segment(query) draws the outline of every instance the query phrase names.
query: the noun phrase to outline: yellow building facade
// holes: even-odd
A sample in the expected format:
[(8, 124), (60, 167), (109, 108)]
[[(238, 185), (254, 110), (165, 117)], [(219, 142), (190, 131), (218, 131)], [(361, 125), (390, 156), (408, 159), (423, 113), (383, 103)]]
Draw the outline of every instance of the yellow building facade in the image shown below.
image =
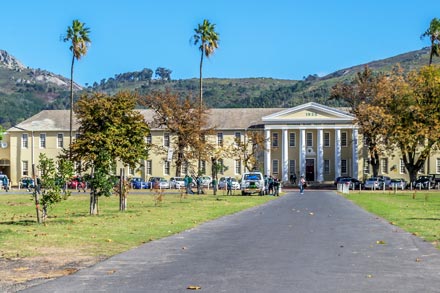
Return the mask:
[[(352, 116), (346, 109), (329, 107), (312, 102), (291, 108), (261, 108), (209, 109), (209, 126), (216, 129), (209, 139), (219, 146), (233, 144), (237, 139), (246, 140), (248, 132), (258, 130), (265, 134), (265, 148), (258, 157), (261, 171), (267, 175), (272, 175), (287, 183), (292, 177), (304, 175), (309, 182), (330, 183), (340, 176), (349, 176), (363, 180), (370, 176), (371, 171), (368, 162), (367, 151)], [(0, 171), (10, 178), (12, 185), (16, 185), (23, 176), (32, 176), (32, 165), (38, 165), (39, 153), (44, 153), (50, 158), (56, 158), (69, 144), (69, 110), (45, 110), (8, 129), (0, 143)], [(152, 128), (150, 134), (146, 139), (154, 145), (163, 147), (165, 154), (150, 152), (148, 160), (141, 162), (141, 167), (135, 170), (126, 169), (126, 174), (147, 179), (152, 176), (169, 178), (176, 176), (175, 166), (170, 154), (165, 151), (172, 146), (173, 136), (165, 130)], [(381, 157), (379, 174), (395, 178), (409, 179), (398, 151)], [(246, 171), (240, 155), (222, 158), (227, 170), (218, 176), (241, 178), (242, 173)], [(440, 154), (432, 154), (421, 173), (426, 174), (440, 174)], [(138, 110), (144, 115), (146, 122), (151, 122), (155, 113), (150, 110)], [(206, 175), (211, 175), (211, 161), (201, 163)], [(182, 174), (177, 175), (195, 174), (195, 170), (183, 167)], [(75, 121), (73, 129), (78, 129), (78, 125)]]

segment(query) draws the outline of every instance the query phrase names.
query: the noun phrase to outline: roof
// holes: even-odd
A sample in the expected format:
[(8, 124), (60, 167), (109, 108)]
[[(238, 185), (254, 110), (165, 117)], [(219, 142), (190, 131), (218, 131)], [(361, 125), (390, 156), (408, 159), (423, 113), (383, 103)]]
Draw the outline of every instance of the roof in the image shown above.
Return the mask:
[[(263, 118), (272, 117), (278, 113), (284, 113), (289, 112), (289, 109), (295, 109), (299, 107), (292, 108), (214, 108), (208, 110), (209, 120), (209, 127), (214, 127), (218, 129), (245, 129), (257, 125), (261, 125), (268, 122), (263, 122)], [(70, 110), (44, 110), (11, 128), (7, 132), (22, 131), (69, 131), (69, 124)], [(148, 109), (141, 109), (140, 112), (145, 118), (146, 122), (152, 122), (154, 115), (154, 110)], [(335, 111), (340, 113), (343, 112), (347, 113), (343, 108), (333, 108), (324, 106), (326, 109)], [(74, 116), (73, 129), (75, 130), (80, 126)], [(320, 104), (313, 103), (314, 108)]]

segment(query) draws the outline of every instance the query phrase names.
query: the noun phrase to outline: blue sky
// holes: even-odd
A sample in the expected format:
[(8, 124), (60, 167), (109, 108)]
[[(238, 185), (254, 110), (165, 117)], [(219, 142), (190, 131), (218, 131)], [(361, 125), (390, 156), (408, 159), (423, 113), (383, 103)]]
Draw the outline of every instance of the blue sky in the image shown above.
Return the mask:
[(165, 1), (135, 0), (114, 1), (82, 0), (71, 1), (53, 0), (2, 1), (0, 48), (8, 51), (27, 66), (44, 69), (69, 77), (71, 57), (68, 44), (60, 40), (73, 19), (78, 19), (91, 29), (92, 44), (87, 55), (75, 64), (75, 81), (81, 84), (90, 83), (125, 72), (150, 68), (165, 67), (172, 70), (172, 79), (198, 78), (199, 50), (189, 42), (195, 27), (206, 18), (215, 24), (220, 36), (220, 47), (210, 59), (204, 62), (204, 76), (222, 78), (261, 77), (288, 79), (299, 79), (310, 74), (324, 75), (343, 68), (389, 57), (428, 46), (429, 40), (420, 40), (420, 35), (426, 30), (432, 18), (440, 16), (440, 0), (415, 1), (403, 0), (336, 1), (320, 0), (311, 1), (287, 0), (234, 0), (213, 1), (199, 0), (169, 0)]

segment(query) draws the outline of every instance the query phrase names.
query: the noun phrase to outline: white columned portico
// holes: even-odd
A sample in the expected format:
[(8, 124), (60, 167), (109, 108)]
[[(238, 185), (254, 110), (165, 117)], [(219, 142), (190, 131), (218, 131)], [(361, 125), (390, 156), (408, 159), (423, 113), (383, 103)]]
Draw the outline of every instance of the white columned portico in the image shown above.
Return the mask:
[(282, 181), (287, 182), (288, 180), (288, 169), (289, 165), (288, 148), (288, 131), (287, 129), (283, 129), (282, 132)]
[(335, 177), (340, 177), (341, 175), (341, 129), (335, 129)]
[(306, 158), (306, 136), (305, 129), (300, 129), (300, 145), (299, 164), (299, 169), (300, 173), (299, 176), (305, 176)]
[(263, 174), (268, 176), (271, 175), (271, 140), (270, 142), (271, 134), (270, 129), (265, 129), (265, 149), (264, 154), (265, 166), (265, 174)]
[(352, 177), (356, 179), (360, 179), (358, 177), (358, 129), (356, 128), (354, 128), (352, 132)]
[(318, 129), (317, 138), (317, 148), (318, 146), (317, 153), (317, 180), (320, 184), (321, 183), (324, 181), (324, 174), (323, 176), (324, 170), (324, 160), (323, 156), (324, 152), (323, 145), (323, 129)]

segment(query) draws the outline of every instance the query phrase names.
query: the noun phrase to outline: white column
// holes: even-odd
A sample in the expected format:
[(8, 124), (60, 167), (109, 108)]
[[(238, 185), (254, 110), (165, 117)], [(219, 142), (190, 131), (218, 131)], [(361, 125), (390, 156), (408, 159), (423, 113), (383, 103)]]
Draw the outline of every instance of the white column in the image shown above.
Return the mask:
[(288, 149), (288, 131), (287, 129), (283, 129), (282, 132), (282, 181), (287, 182), (288, 180), (288, 168), (289, 164)]
[(352, 169), (353, 169), (352, 173), (352, 177), (356, 179), (358, 179), (358, 129), (354, 128), (352, 132)]
[(336, 129), (335, 132), (335, 177), (340, 177), (341, 175), (341, 131), (340, 129)]
[(323, 177), (324, 169), (324, 164), (323, 151), (324, 153), (323, 146), (323, 129), (318, 129), (317, 138), (317, 147), (318, 145), (317, 154), (317, 181), (321, 183), (322, 182), (324, 181), (324, 175)]
[(299, 169), (300, 173), (299, 176), (305, 176), (306, 154), (306, 138), (305, 129), (300, 129), (300, 145), (299, 164)]
[(271, 137), (271, 133), (269, 129), (265, 129), (265, 142), (264, 161), (265, 161), (264, 168), (265, 174), (263, 174), (268, 176), (271, 175), (271, 143), (270, 139)]

